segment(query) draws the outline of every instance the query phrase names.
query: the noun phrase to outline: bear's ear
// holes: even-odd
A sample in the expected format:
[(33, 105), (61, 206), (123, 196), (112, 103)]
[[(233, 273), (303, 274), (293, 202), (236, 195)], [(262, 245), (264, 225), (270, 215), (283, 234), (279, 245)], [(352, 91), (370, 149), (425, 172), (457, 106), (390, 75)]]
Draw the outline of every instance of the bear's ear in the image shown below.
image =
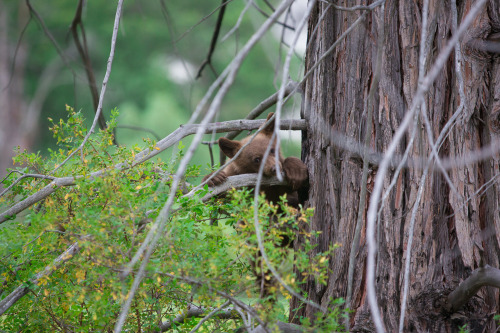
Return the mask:
[[(272, 136), (274, 130), (275, 124), (274, 118), (270, 124), (265, 127), (261, 132), (262, 133), (267, 136), (270, 137)], [(267, 117), (266, 122), (270, 120), (269, 119), (275, 114), (272, 112), (270, 113), (269, 113)]]
[(241, 143), (238, 141), (229, 140), (229, 139), (223, 137), (218, 140), (218, 143), (220, 148), (227, 157), (232, 158), (238, 151), (241, 147)]

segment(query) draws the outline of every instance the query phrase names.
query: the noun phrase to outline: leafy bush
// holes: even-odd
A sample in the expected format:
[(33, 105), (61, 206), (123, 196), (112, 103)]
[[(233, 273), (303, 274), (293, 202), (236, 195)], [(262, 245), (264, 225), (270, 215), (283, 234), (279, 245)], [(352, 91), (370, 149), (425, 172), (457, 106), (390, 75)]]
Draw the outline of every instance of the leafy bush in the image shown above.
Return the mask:
[[(20, 174), (34, 173), (54, 177), (75, 177), (74, 185), (60, 188), (26, 213), (0, 225), (0, 272), (2, 287), (0, 294), (7, 295), (20, 285), (30, 286), (30, 292), (16, 303), (0, 320), (2, 329), (8, 331), (65, 331), (98, 332), (111, 330), (134, 279), (137, 266), (132, 267), (132, 274), (124, 276), (123, 272), (144, 241), (168, 195), (175, 167), (182, 154), (182, 148), (170, 163), (149, 160), (132, 168), (126, 167), (143, 148), (155, 149), (156, 142), (145, 140), (144, 147), (125, 148), (113, 146), (112, 134), (118, 112), (113, 110), (108, 129), (92, 135), (79, 153), (64, 163), (68, 155), (79, 147), (88, 131), (79, 112), (67, 106), (68, 120), (53, 122), (50, 128), (60, 148), (51, 151), (48, 159), (20, 150), (14, 160), (19, 167), (4, 180), (4, 186), (13, 185), (8, 193), (0, 197), (0, 206), (12, 205), (47, 186), (52, 179), (26, 177), (15, 183)], [(207, 187), (189, 197), (178, 191), (168, 225), (147, 267), (147, 274), (133, 300), (125, 327), (127, 331), (157, 330), (160, 323), (168, 323), (178, 331), (188, 331), (194, 328), (206, 314), (227, 301), (239, 300), (250, 306), (264, 322), (286, 321), (289, 292), (280, 284), (274, 283), (269, 294), (262, 298), (255, 271), (269, 281), (274, 279), (265, 262), (260, 259), (254, 223), (253, 195), (250, 190), (233, 190), (224, 197), (205, 202), (200, 199), (209, 191)], [(258, 219), (262, 231), (264, 248), (271, 264), (286, 284), (295, 290), (310, 277), (325, 285), (329, 274), (327, 258), (331, 251), (312, 257), (308, 254), (312, 248), (308, 240), (317, 235), (308, 232), (307, 221), (313, 210), (298, 211), (283, 204), (271, 205), (260, 196), (258, 203)], [(207, 320), (200, 329), (226, 331), (243, 326), (240, 314), (234, 310), (231, 319)], [(36, 283), (32, 279), (36, 273), (54, 265), (53, 260), (73, 244), (78, 244), (78, 252)], [(289, 246), (280, 246), (284, 238), (293, 239), (297, 234), (304, 238), (304, 247), (294, 252)], [(341, 315), (336, 304), (331, 314), (318, 319), (318, 328), (322, 320), (329, 328)], [(178, 320), (180, 314), (193, 307), (207, 309), (203, 315)], [(184, 189), (190, 190), (189, 180), (199, 175), (199, 166), (191, 166), (186, 173)], [(90, 176), (97, 170), (103, 170), (102, 176)], [(293, 271), (293, 266), (300, 272), (298, 276)], [(254, 270), (251, 263), (260, 263)]]

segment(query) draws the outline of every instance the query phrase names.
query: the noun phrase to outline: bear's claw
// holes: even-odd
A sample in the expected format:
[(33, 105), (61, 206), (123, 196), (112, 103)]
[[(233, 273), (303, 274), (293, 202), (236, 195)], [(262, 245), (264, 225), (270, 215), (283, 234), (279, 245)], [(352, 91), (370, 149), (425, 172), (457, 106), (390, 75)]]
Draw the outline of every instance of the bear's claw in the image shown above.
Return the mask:
[[(227, 177), (227, 175), (222, 171), (221, 171), (210, 180), (207, 183), (209, 187), (214, 187), (226, 181)], [(210, 174), (204, 177), (203, 181), (204, 181), (209, 178), (212, 174), (211, 172)]]
[(297, 190), (304, 185), (308, 178), (308, 171), (306, 165), (299, 159), (295, 157), (289, 157), (284, 160), (283, 167), (285, 174), (287, 180), (292, 187), (293, 190)]

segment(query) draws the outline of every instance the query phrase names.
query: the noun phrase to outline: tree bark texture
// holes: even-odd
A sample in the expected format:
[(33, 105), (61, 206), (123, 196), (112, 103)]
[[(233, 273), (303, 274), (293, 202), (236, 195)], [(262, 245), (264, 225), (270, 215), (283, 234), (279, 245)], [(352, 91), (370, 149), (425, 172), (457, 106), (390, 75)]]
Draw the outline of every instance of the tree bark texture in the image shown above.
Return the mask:
[[(334, 299), (346, 296), (349, 258), (357, 217), (363, 167), (351, 162), (349, 151), (338, 148), (330, 133), (336, 132), (361, 142), (365, 135), (366, 121), (372, 121), (371, 148), (381, 153), (385, 151), (415, 95), (418, 85), (422, 6), (422, 0), (396, 1), (387, 0), (382, 14), (380, 8), (368, 14), (363, 22), (355, 28), (317, 68), (304, 84), (303, 116), (308, 122), (302, 153), (311, 175), (308, 205), (316, 209), (309, 228), (321, 231), (314, 251), (321, 252), (336, 243), (342, 244), (329, 261), (331, 271), (327, 286), (316, 284), (312, 277), (302, 286), (309, 299), (326, 307)], [(422, 198), (417, 211), (410, 262), (409, 291), (404, 326), (404, 332), (454, 332), (465, 324), (474, 332), (495, 332), (497, 327), (492, 315), (498, 313), (499, 295), (497, 288), (483, 287), (457, 314), (446, 313), (443, 304), (445, 297), (475, 269), (486, 264), (499, 269), (500, 218), (499, 213), (499, 159), (497, 155), (483, 160), (452, 168), (448, 174), (457, 193), (451, 188), (438, 168), (432, 168), (426, 181)], [(466, 97), (464, 111), (438, 151), (441, 158), (460, 158), (489, 145), (500, 136), (500, 63), (498, 54), (490, 51), (500, 32), (500, 5), (498, 0), (489, 0), (461, 42), (462, 54), (462, 71)], [(381, 218), (377, 225), (377, 254), (376, 283), (377, 299), (386, 331), (398, 331), (403, 293), (404, 267), (408, 252), (408, 231), (423, 168), (408, 167), (401, 172), (382, 209)], [(336, 10), (325, 2), (318, 2), (309, 22), (306, 73), (338, 38), (359, 17), (360, 13)], [(453, 53), (425, 97), (433, 139), (437, 139), (443, 127), (460, 105), (458, 78)], [(356, 257), (350, 320), (350, 331), (374, 331), (366, 294), (366, 207), (360, 241)], [(451, 2), (447, 1), (430, 1), (427, 29), (427, 60), (425, 66), (426, 73), (453, 33)], [(375, 66), (378, 35), (378, 22), (383, 22), (385, 29), (381, 74), (370, 120), (366, 118), (368, 94)], [(409, 159), (427, 158), (432, 153), (421, 117)], [(296, 323), (301, 316), (314, 320), (316, 309), (292, 298), (290, 320)], [(459, 25), (475, 0), (457, 1)], [(371, 166), (367, 184), (367, 208), (378, 166)], [(396, 154), (403, 155), (410, 138), (409, 132), (400, 143)], [(396, 170), (391, 169), (383, 185), (387, 189)], [(354, 6), (353, 1), (336, 1), (335, 5)], [(371, 4), (362, 0), (355, 4)]]

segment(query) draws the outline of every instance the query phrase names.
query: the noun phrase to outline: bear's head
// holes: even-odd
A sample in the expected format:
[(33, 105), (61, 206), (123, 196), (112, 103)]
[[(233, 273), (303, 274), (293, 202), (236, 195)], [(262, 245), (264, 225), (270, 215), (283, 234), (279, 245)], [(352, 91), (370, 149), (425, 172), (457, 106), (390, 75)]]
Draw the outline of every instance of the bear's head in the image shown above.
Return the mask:
[[(281, 170), (283, 157), (282, 159), (279, 151), (275, 151), (276, 140), (271, 140), (274, 129), (274, 120), (258, 133), (248, 146), (245, 147), (242, 152), (231, 165), (235, 174), (258, 173), (260, 167), (265, 153), (268, 146), (271, 144), (272, 146), (264, 167), (264, 175), (268, 176), (272, 176), (276, 175), (276, 160), (278, 157), (278, 162)], [(218, 142), (220, 148), (227, 157), (233, 158), (242, 147), (251, 140), (252, 136), (248, 136), (240, 141), (225, 139), (227, 138), (220, 138)], [(271, 112), (266, 119), (268, 120), (274, 115)]]

